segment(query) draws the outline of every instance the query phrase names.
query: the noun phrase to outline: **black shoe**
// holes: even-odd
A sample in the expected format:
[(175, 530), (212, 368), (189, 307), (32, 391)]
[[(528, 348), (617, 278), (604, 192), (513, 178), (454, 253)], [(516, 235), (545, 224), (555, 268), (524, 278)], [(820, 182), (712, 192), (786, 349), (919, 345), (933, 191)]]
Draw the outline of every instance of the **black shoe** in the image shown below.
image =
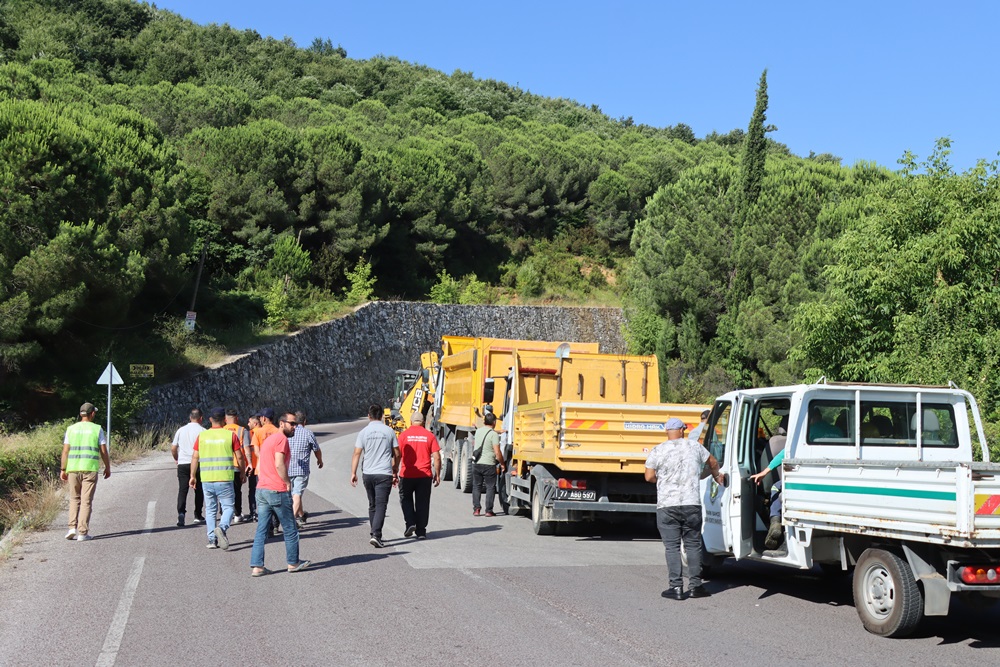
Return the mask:
[(710, 597), (711, 593), (702, 585), (697, 586), (693, 587), (689, 590), (688, 597), (693, 598), (703, 598)]
[(681, 586), (677, 587), (673, 587), (666, 590), (661, 593), (661, 597), (668, 599), (681, 601), (685, 599), (685, 595)]
[(416, 527), (411, 525), (412, 526), (407, 526), (404, 532), (404, 537), (408, 538), (413, 537), (414, 534), (416, 530)]
[(205, 520), (203, 516), (196, 515), (193, 521), (193, 524), (201, 524), (205, 523)]

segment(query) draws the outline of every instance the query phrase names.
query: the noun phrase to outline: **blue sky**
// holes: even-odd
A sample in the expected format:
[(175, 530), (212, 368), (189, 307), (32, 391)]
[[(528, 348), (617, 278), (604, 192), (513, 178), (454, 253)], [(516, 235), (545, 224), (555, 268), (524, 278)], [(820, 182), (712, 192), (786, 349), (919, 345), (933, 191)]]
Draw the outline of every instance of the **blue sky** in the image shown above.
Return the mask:
[(201, 24), (224, 23), (280, 38), (287, 36), (304, 48), (317, 36), (343, 46), (351, 58), (366, 59), (381, 53), (450, 73), (458, 69), (519, 86), (533, 93), (598, 105), (606, 114), (656, 126), (686, 123), (700, 136), (748, 126), (757, 85), (762, 69), (768, 69), (769, 122), (779, 128), (769, 136), (787, 145), (795, 154), (833, 153), (849, 164), (866, 159), (897, 170), (897, 160), (908, 149), (924, 160), (940, 136), (953, 140), (951, 162), (956, 171), (965, 171), (980, 159), (995, 160), (1000, 147), (1000, 78), (996, 48), (1000, 2), (914, 2), (841, 0), (837, 2), (675, 2), (615, 2), (523, 0), (442, 2), (263, 0), (160, 0), (155, 4)]

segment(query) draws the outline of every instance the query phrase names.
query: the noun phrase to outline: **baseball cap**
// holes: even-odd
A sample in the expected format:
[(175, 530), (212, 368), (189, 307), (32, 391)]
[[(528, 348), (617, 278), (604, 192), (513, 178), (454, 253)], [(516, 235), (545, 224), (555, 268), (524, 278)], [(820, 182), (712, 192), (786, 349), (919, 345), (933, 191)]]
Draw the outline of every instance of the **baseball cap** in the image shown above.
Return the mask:
[(91, 402), (87, 402), (81, 405), (79, 413), (82, 414), (89, 414), (96, 411), (95, 407)]
[(264, 408), (260, 410), (259, 415), (261, 417), (266, 418), (273, 423), (275, 417), (275, 413), (273, 409), (268, 407), (269, 408)]
[(681, 430), (686, 428), (685, 423), (681, 419), (674, 417), (667, 420), (665, 427), (666, 430)]
[(210, 419), (221, 422), (225, 419), (226, 413), (225, 409), (220, 407), (216, 407), (211, 410), (210, 415)]

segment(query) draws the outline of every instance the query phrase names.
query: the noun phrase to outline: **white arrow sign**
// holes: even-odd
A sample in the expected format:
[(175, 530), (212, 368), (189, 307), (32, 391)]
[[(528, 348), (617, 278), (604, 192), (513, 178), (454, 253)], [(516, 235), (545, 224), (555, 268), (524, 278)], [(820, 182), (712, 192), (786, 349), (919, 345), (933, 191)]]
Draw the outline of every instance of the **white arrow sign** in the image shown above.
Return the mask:
[(122, 385), (124, 382), (114, 366), (110, 362), (96, 383), (99, 385)]
[(108, 365), (96, 383), (99, 385), (107, 385), (107, 427), (106, 434), (108, 451), (110, 452), (111, 446), (111, 407), (112, 385), (122, 385), (125, 383), (111, 362)]

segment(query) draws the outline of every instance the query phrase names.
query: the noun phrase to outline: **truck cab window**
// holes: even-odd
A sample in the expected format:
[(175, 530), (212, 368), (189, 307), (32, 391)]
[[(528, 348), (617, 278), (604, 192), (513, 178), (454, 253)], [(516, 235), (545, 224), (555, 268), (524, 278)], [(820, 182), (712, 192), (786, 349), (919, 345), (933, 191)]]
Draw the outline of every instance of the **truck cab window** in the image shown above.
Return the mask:
[(719, 402), (715, 404), (705, 430), (706, 435), (704, 442), (709, 451), (718, 461), (720, 466), (724, 464), (725, 458), (726, 442), (732, 407), (731, 402)]

